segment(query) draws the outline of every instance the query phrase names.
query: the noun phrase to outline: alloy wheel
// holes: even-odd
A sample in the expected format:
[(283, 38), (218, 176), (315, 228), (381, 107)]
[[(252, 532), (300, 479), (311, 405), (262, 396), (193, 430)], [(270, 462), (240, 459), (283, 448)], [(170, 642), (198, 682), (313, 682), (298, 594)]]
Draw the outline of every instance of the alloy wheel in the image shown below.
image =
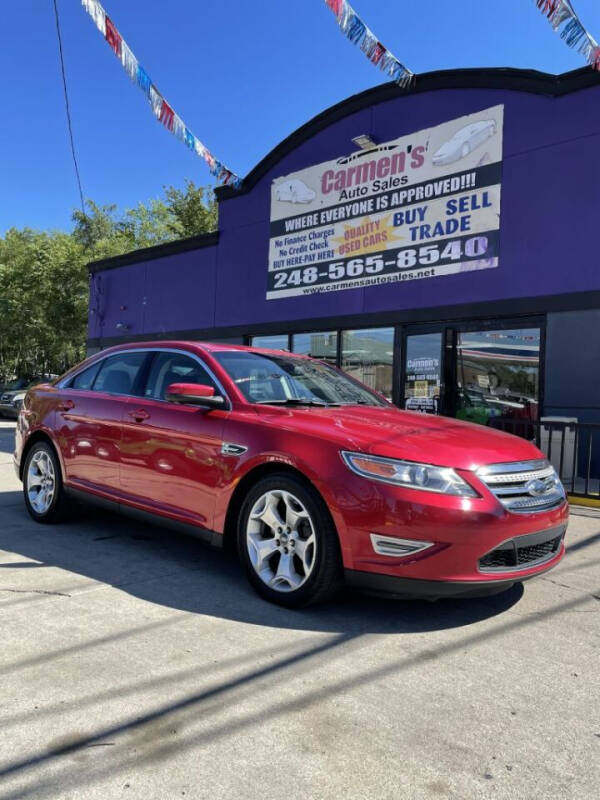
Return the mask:
[(48, 452), (39, 449), (32, 457), (29, 464), (27, 475), (27, 494), (31, 506), (36, 513), (42, 515), (48, 512), (52, 504), (56, 490), (56, 477), (54, 464)]
[(315, 565), (317, 546), (315, 531), (311, 518), (306, 508), (294, 494), (284, 490), (270, 490), (259, 497), (251, 509), (246, 526), (246, 543), (248, 555), (253, 568), (264, 584), (276, 591), (287, 592), (296, 590), (306, 582), (312, 573)]

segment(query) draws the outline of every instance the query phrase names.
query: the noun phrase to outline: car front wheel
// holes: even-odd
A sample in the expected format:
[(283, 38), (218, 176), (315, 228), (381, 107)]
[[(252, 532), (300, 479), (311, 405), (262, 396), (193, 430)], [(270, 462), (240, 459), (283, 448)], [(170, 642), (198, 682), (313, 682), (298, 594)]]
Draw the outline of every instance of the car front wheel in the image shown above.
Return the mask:
[(325, 601), (339, 589), (342, 582), (342, 570), (338, 539), (332, 520), (322, 499), (312, 486), (290, 475), (281, 474), (264, 478), (252, 487), (242, 504), (238, 527), (238, 548), (249, 580), (259, 594), (269, 601), (288, 607), (301, 607)]
[(23, 474), (23, 487), (25, 503), (29, 513), (34, 520), (41, 523), (51, 523), (60, 521), (65, 515), (66, 507), (60, 465), (54, 450), (50, 445), (41, 441), (33, 445), (26, 458)]

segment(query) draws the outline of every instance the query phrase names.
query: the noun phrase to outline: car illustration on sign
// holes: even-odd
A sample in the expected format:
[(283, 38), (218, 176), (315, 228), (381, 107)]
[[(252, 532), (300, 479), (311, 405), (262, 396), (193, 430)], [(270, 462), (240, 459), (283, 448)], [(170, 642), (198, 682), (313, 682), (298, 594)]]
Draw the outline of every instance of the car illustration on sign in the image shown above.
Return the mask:
[(344, 585), (397, 596), (443, 597), (494, 594), (554, 567), (563, 558), (568, 506), (564, 489), (552, 465), (531, 441), (463, 421), (400, 409), (341, 370), (303, 355), (223, 344), (173, 341), (122, 345), (101, 351), (55, 381), (28, 390), (17, 424), (14, 463), (23, 488), (25, 506), (36, 523), (55, 523), (79, 501), (85, 500), (162, 525), (187, 530), (213, 544), (237, 552), (252, 586), (265, 599), (292, 608), (324, 601)]
[(497, 125), (495, 120), (483, 120), (467, 125), (459, 130), (437, 150), (432, 159), (433, 165), (440, 166), (456, 162), (466, 157), (484, 142), (496, 133)]
[(275, 188), (275, 196), (278, 201), (283, 202), (298, 203), (307, 204), (312, 202), (316, 196), (316, 192), (309, 187), (301, 179), (290, 179), (278, 184)]

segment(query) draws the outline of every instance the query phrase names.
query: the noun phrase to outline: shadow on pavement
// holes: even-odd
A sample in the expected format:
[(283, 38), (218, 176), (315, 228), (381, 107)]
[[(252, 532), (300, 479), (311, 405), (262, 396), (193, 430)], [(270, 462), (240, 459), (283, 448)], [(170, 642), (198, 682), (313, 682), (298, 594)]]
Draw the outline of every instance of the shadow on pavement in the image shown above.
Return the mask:
[[(171, 608), (260, 625), (302, 630), (352, 634), (421, 632), (466, 626), (496, 615), (512, 607), (522, 597), (523, 589), (519, 583), (503, 594), (482, 599), (444, 600), (436, 603), (382, 599), (346, 592), (327, 605), (296, 611), (276, 607), (260, 599), (249, 586), (236, 559), (199, 542), (161, 527), (145, 525), (114, 514), (85, 509), (81, 518), (69, 523), (53, 526), (37, 526), (15, 500), (20, 492), (2, 494), (4, 510), (0, 504), (0, 549), (16, 554), (15, 563), (0, 562), (0, 590), (10, 578), (13, 570), (24, 576), (24, 558), (38, 562), (37, 566), (56, 567), (121, 589), (140, 599)], [(27, 570), (30, 582), (34, 583), (37, 570)], [(7, 495), (15, 495), (9, 506), (6, 501)]]
[[(435, 648), (410, 654), (404, 653), (375, 667), (359, 668), (322, 685), (320, 681), (307, 682), (296, 697), (286, 697), (272, 691), (257, 710), (242, 712), (232, 719), (218, 720), (201, 730), (187, 733), (173, 741), (165, 733), (166, 729), (174, 734), (180, 727), (184, 729), (201, 714), (205, 720), (228, 705), (239, 705), (238, 690), (256, 691), (263, 681), (284, 680), (288, 670), (302, 665), (304, 674), (314, 658), (313, 670), (325, 667), (322, 659), (332, 656), (336, 650), (358, 644), (360, 633), (342, 633), (298, 653), (282, 656), (264, 667), (254, 668), (228, 680), (222, 680), (205, 689), (147, 710), (143, 713), (98, 727), (89, 733), (65, 736), (38, 751), (0, 766), (0, 779), (18, 776), (58, 758), (102, 744), (115, 744), (114, 738), (126, 736), (125, 747), (117, 748), (109, 764), (86, 765), (83, 770), (69, 761), (61, 761), (60, 788), (78, 788), (127, 769), (137, 769), (144, 763), (158, 763), (189, 750), (252, 729), (259, 730), (264, 721), (316, 706), (320, 703), (374, 682), (389, 680), (406, 670), (480, 644), (531, 625), (536, 616), (510, 616), (492, 628), (481, 628)], [(44, 781), (34, 776), (29, 784), (2, 796), (2, 800), (23, 800), (27, 797), (55, 797), (57, 771)], [(566, 611), (577, 609), (586, 599), (580, 597), (548, 608), (545, 613), (546, 620)], [(138, 751), (143, 745), (145, 752)]]

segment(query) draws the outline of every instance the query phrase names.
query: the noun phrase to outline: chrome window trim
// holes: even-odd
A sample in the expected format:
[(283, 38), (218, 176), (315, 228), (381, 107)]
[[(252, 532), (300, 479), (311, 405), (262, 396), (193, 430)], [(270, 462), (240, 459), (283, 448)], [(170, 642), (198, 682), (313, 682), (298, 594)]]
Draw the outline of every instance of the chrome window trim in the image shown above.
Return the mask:
[[(92, 362), (95, 364), (100, 363), (100, 370), (102, 367), (102, 362), (113, 356), (139, 352), (146, 353), (161, 353), (166, 352), (184, 355), (196, 360), (207, 372), (225, 399), (227, 407), (220, 410), (231, 410), (232, 406), (232, 402), (223, 385), (209, 365), (198, 355), (191, 351), (175, 348), (147, 347), (149, 348), (130, 348), (109, 353), (96, 361)], [(125, 394), (109, 392), (101, 392), (116, 397), (128, 397), (144, 401), (148, 401), (164, 403), (172, 406), (179, 405), (170, 401), (149, 397), (129, 394)], [(61, 389), (66, 388), (72, 388), (64, 385), (73, 380), (86, 369), (93, 365), (87, 364), (64, 380), (57, 384), (57, 388)], [(75, 389), (72, 391), (84, 391), (94, 395), (95, 389), (82, 390)]]

